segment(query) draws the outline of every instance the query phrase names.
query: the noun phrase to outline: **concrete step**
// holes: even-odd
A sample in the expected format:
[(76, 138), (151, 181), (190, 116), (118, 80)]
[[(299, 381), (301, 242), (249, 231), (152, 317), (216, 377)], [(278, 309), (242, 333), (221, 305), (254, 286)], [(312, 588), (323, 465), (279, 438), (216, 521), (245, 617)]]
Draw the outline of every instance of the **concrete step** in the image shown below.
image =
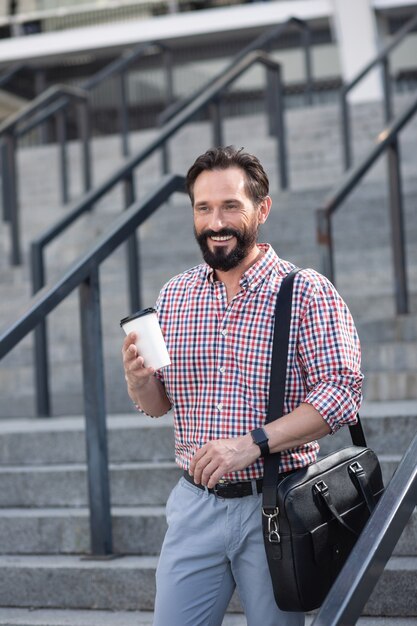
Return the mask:
[(389, 372), (368, 372), (364, 384), (364, 396), (368, 400), (372, 401), (399, 400), (417, 400), (417, 371), (391, 371)]
[[(89, 510), (85, 509), (64, 507), (66, 508), (30, 509), (0, 509), (0, 535), (2, 539), (0, 546), (0, 554), (38, 554), (42, 555), (63, 554), (89, 554), (90, 547)], [(165, 506), (146, 507), (112, 508), (113, 550), (116, 555), (158, 555), (166, 529)]]
[[(128, 556), (105, 561), (85, 560), (72, 556), (21, 556), (5, 555), (0, 557), (0, 570), (2, 574), (3, 582), (0, 588), (0, 606), (15, 607), (110, 610), (123, 611), (152, 610), (155, 590), (154, 578), (157, 558)], [(417, 617), (417, 598), (415, 592), (417, 581), (417, 557), (391, 557), (363, 612), (363, 615)], [(236, 595), (232, 598), (230, 609), (235, 612), (241, 609)]]
[[(85, 419), (80, 416), (34, 419), (0, 419), (0, 466), (44, 466), (61, 464), (85, 464)], [(151, 419), (131, 409), (129, 414), (107, 416), (108, 445), (110, 461), (114, 464), (160, 461), (173, 461), (174, 451), (173, 417), (171, 412), (160, 419)], [(364, 402), (360, 412), (369, 445), (379, 454), (387, 453), (403, 455), (417, 429), (417, 401), (399, 401), (397, 402)], [(348, 429), (342, 428), (334, 436), (321, 439), (321, 449), (326, 453), (344, 445), (349, 445), (350, 438)], [(396, 432), (395, 438), (388, 438), (388, 434)]]
[[(88, 509), (65, 508), (59, 509), (46, 508), (44, 509), (0, 509), (0, 535), (2, 539), (0, 546), (0, 554), (30, 555), (77, 554), (88, 554), (90, 550)], [(112, 507), (113, 530), (113, 552), (119, 555), (159, 555), (166, 528), (165, 507), (136, 507), (124, 508)], [(417, 512), (414, 512), (394, 551), (395, 556), (417, 556), (417, 548), (415, 540), (417, 533)]]
[(382, 342), (364, 346), (362, 361), (363, 369), (369, 374), (368, 372), (400, 370), (417, 371), (417, 341), (399, 342)]
[[(378, 455), (389, 454), (403, 455), (406, 451), (417, 431), (417, 401), (378, 402), (364, 401), (360, 411), (360, 416), (366, 438), (368, 444)], [(344, 446), (351, 445), (351, 438), (348, 428), (341, 428), (336, 434), (320, 439), (320, 450), (322, 455), (332, 452)], [(391, 434), (396, 433), (394, 438)]]
[[(36, 508), (51, 507), (85, 507), (88, 501), (87, 494), (87, 478), (85, 465), (79, 464), (69, 465), (27, 466), (21, 468), (14, 466), (4, 466), (0, 468), (0, 507), (32, 507)], [(151, 506), (164, 504), (180, 475), (180, 470), (174, 462), (162, 462), (158, 463), (125, 463), (121, 465), (109, 464), (110, 478), (111, 501), (114, 506)], [(393, 472), (395, 460), (390, 458), (386, 468), (386, 473)]]
[[(68, 465), (28, 466), (23, 467), (5, 466), (0, 467), (0, 507), (30, 507), (34, 508), (55, 507), (87, 507), (87, 478), (85, 465), (72, 464)], [(150, 506), (161, 505), (165, 503), (171, 490), (182, 473), (175, 463), (162, 462), (157, 464), (151, 463), (126, 463), (122, 465), (109, 464), (110, 478), (111, 501), (114, 506)], [(401, 459), (401, 455), (385, 454), (379, 455), (384, 483), (388, 483)]]
[[(153, 613), (149, 611), (119, 611), (83, 610), (40, 609), (0, 608), (0, 626), (153, 626)], [(221, 626), (246, 626), (246, 620), (242, 614), (226, 614)], [(410, 626), (411, 622), (400, 620), (393, 622), (393, 626)], [(362, 626), (387, 626), (383, 623), (368, 622), (364, 622)], [(312, 618), (307, 618), (306, 626), (311, 624)]]
[(394, 317), (376, 320), (362, 320), (357, 325), (358, 330), (361, 341), (368, 344), (384, 342), (412, 342), (417, 340), (417, 315), (398, 315)]
[[(82, 416), (54, 418), (0, 420), (0, 465), (20, 466), (24, 465), (75, 464), (85, 463), (86, 458), (85, 445), (85, 420)], [(173, 461), (174, 451), (173, 417), (171, 413), (159, 419), (151, 419), (139, 413), (132, 408), (131, 414), (107, 416), (107, 423), (109, 458), (115, 464), (143, 461)]]
[[(118, 611), (84, 610), (34, 609), (25, 609), (3, 608), (0, 612), (0, 626), (153, 626), (153, 613), (149, 611)], [(356, 623), (360, 626), (416, 626), (416, 618), (388, 617), (360, 617)], [(244, 614), (237, 614), (227, 613), (221, 626), (248, 626)], [(305, 626), (311, 626), (314, 616), (306, 615)]]

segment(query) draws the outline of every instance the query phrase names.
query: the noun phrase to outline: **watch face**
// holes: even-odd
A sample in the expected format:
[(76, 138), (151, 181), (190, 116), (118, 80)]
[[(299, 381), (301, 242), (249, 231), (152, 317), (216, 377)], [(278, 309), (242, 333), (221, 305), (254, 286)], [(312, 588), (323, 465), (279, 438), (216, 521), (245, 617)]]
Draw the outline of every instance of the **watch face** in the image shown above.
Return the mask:
[(257, 429), (251, 432), (254, 443), (260, 444), (268, 442), (268, 438), (266, 435), (265, 431), (262, 429)]

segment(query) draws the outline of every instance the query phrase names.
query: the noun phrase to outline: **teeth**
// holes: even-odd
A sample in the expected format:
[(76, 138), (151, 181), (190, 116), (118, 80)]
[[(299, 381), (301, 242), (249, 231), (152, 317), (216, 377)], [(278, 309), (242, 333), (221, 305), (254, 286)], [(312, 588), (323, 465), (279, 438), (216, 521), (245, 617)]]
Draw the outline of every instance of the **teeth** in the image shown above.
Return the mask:
[(215, 241), (226, 241), (231, 239), (233, 237), (230, 235), (228, 236), (212, 236), (211, 239)]

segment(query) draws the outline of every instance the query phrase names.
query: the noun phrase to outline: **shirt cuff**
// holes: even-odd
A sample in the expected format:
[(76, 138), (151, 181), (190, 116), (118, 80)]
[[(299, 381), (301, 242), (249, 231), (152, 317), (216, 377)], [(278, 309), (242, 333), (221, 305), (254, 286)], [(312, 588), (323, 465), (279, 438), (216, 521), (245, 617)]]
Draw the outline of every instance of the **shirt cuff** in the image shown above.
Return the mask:
[(336, 432), (344, 425), (353, 425), (357, 423), (357, 413), (359, 409), (361, 401), (361, 397), (358, 399), (353, 396), (352, 392), (335, 384), (329, 383), (321, 383), (314, 388), (307, 396), (304, 401), (314, 407), (320, 414), (330, 427), (332, 434)]

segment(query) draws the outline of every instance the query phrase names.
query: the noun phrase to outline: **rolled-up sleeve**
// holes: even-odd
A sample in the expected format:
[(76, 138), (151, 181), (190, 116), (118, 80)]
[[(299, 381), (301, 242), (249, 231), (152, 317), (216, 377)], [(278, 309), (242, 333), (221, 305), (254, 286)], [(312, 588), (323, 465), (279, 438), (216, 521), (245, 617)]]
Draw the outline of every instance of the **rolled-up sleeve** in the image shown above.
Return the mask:
[(304, 374), (307, 392), (304, 402), (310, 404), (318, 411), (334, 433), (342, 426), (355, 424), (362, 397), (361, 351), (358, 335), (349, 309), (334, 287), (328, 280), (321, 276), (319, 282), (309, 300), (300, 324), (298, 350)]

